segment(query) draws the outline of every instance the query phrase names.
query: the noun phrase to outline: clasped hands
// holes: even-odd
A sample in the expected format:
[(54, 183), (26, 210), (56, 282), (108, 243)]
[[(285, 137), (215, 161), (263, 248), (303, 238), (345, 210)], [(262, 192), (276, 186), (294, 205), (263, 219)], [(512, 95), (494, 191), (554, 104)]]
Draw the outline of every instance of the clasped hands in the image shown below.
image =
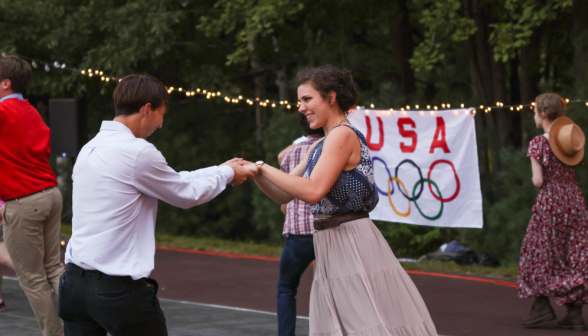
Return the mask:
[(228, 166), (232, 168), (234, 172), (234, 177), (230, 185), (235, 186), (241, 184), (249, 178), (255, 179), (257, 177), (258, 173), (257, 165), (241, 158), (233, 158), (218, 166)]

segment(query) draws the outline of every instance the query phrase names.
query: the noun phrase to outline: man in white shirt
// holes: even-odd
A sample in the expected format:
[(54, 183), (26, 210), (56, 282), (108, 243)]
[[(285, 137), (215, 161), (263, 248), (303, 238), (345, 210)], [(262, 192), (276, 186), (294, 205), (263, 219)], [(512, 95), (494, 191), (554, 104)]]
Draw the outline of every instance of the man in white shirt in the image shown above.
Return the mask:
[(65, 259), (67, 268), (60, 280), (59, 316), (64, 320), (65, 335), (105, 336), (107, 332), (113, 335), (167, 335), (165, 318), (156, 296), (158, 287), (156, 280), (148, 278), (154, 267), (155, 243), (154, 231), (158, 200), (183, 208), (188, 208), (210, 201), (224, 190), (227, 184), (236, 185), (255, 175), (242, 167), (242, 159), (232, 159), (221, 165), (188, 172), (177, 172), (170, 168), (161, 153), (145, 139), (161, 126), (168, 104), (168, 94), (165, 86), (155, 78), (145, 75), (129, 75), (119, 82), (114, 92), (115, 117), (113, 121), (103, 121), (100, 131), (80, 152), (73, 170), (73, 205), (72, 236), (67, 247)]

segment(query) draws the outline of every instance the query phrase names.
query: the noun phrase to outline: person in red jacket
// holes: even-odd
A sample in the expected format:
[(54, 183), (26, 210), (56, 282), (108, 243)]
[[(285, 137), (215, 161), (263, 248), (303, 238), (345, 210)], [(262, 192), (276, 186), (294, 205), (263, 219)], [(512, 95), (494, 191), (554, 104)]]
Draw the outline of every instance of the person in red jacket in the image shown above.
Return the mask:
[(20, 285), (27, 296), (44, 336), (64, 335), (62, 324), (58, 316), (53, 294), (59, 292), (59, 279), (65, 270), (60, 260), (60, 220), (62, 209), (62, 197), (57, 186), (57, 179), (48, 162), (50, 154), (50, 132), (37, 110), (21, 95), (25, 90), (31, 75), (31, 66), (25, 61), (15, 56), (0, 58), (0, 200), (5, 201), (2, 213), (5, 244), (15, 267)]

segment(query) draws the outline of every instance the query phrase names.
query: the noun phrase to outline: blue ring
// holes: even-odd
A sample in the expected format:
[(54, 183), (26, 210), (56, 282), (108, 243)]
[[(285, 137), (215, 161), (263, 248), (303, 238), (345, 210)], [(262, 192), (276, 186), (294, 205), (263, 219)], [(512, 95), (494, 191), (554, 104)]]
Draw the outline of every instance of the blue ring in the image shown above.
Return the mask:
[[(372, 159), (372, 168), (373, 170), (375, 160), (377, 160), (384, 164), (386, 170), (388, 174), (390, 181), (392, 178), (392, 176), (385, 161), (381, 159), (378, 157), (373, 156)], [(383, 191), (378, 188), (376, 183), (375, 185), (378, 192), (379, 193), (384, 196), (388, 196), (388, 192)], [(394, 183), (391, 183), (392, 188), (390, 194), (391, 195), (393, 195), (395, 190), (394, 185)]]

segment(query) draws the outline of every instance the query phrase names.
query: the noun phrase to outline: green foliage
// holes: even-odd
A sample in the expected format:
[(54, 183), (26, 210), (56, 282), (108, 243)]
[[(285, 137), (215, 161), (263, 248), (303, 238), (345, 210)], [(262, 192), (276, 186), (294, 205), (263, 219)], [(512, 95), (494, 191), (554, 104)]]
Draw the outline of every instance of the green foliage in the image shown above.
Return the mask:
[[(503, 77), (491, 78), (491, 74), (480, 71), (478, 81), (486, 81), (485, 89), (500, 87), (506, 92), (505, 103), (519, 104), (523, 87), (537, 86), (543, 91), (555, 91), (565, 96), (588, 99), (580, 94), (584, 87), (574, 87), (577, 64), (586, 53), (576, 53), (587, 44), (586, 31), (573, 36), (571, 15), (575, 3), (571, 0), (512, 0), (478, 1), (478, 17), (459, 0), (356, 1), (346, 0), (299, 1), (287, 0), (187, 0), (175, 1), (153, 0), (35, 0), (10, 1), (0, 0), (0, 27), (5, 33), (0, 41), (0, 51), (28, 56), (49, 62), (50, 72), (43, 71), (44, 63), (35, 69), (26, 95), (34, 105), (46, 106), (49, 98), (71, 97), (84, 98), (88, 105), (90, 139), (98, 132), (101, 121), (113, 118), (112, 95), (116, 83), (78, 75), (81, 69), (101, 69), (106, 75), (119, 77), (131, 73), (150, 73), (169, 86), (222, 91), (223, 95), (257, 97), (255, 76), (263, 76), (262, 95), (275, 101), (280, 99), (285, 85), (289, 101), (296, 96), (295, 75), (300, 68), (328, 63), (351, 69), (360, 90), (359, 105), (375, 104), (379, 108), (448, 103), (480, 106), (483, 98), (473, 68), (487, 71), (492, 59), (505, 62)], [(503, 120), (495, 109), (477, 124), (484, 205), (484, 229), (447, 229), (381, 222), (376, 223), (398, 256), (419, 256), (437, 249), (441, 244), (455, 239), (481, 253), (492, 253), (507, 263), (515, 263), (537, 191), (531, 184), (531, 169), (525, 157), (526, 143), (514, 145), (522, 132), (531, 133), (527, 115), (511, 114)], [(268, 109), (260, 145), (255, 140), (257, 125), (254, 107), (243, 104), (231, 104), (173, 93), (170, 114), (165, 117), (164, 127), (150, 138), (175, 170), (191, 170), (221, 163), (234, 156), (256, 161), (261, 144), (267, 164), (277, 166), (276, 154), (301, 134), (296, 115), (280, 108)], [(162, 234), (208, 237), (275, 244), (282, 243), (281, 233), (284, 218), (276, 204), (260, 192), (252, 181), (237, 187), (230, 187), (212, 202), (187, 210), (178, 209), (160, 202), (157, 231)], [(537, 75), (537, 82), (522, 84), (521, 49), (538, 35), (537, 60), (525, 60), (526, 70)], [(69, 206), (71, 161), (58, 166), (52, 163), (64, 182), (60, 186), (65, 198), (65, 212)], [(588, 134), (588, 116), (585, 106), (575, 104), (569, 114)], [(583, 166), (578, 168), (577, 180), (582, 190), (588, 193), (588, 177)], [(509, 138), (496, 147), (498, 130), (510, 130)], [(67, 64), (64, 70), (51, 66), (54, 61)], [(487, 154), (490, 162), (482, 162)]]
[(214, 37), (235, 32), (235, 51), (227, 55), (227, 65), (245, 62), (252, 58), (255, 48), (256, 40), (267, 36), (275, 32), (276, 27), (284, 24), (286, 20), (302, 10), (304, 6), (301, 2), (292, 0), (221, 0), (215, 2), (214, 7), (222, 12), (219, 18), (213, 18), (209, 16), (201, 16), (198, 28), (203, 31), (209, 37)]
[(536, 30), (547, 21), (556, 19), (557, 10), (569, 10), (572, 6), (572, 0), (553, 0), (549, 1), (527, 0), (506, 0), (505, 5), (508, 21), (489, 25), (493, 30), (490, 36), (490, 41), (494, 46), (494, 57), (496, 61), (506, 62), (516, 56), (517, 52), (520, 48), (529, 44), (531, 37)]
[[(272, 114), (269, 121), (269, 126), (265, 134), (263, 143), (266, 154), (265, 162), (275, 167), (279, 167), (277, 159), (278, 154), (285, 148), (291, 144), (293, 140), (302, 135), (302, 129), (298, 121), (298, 113), (286, 113), (282, 111), (277, 111)], [(282, 241), (281, 235), (285, 217), (280, 210), (280, 206), (260, 191), (259, 188), (255, 187), (252, 196), (252, 204), (255, 210), (253, 216), (256, 228), (260, 236), (266, 237), (267, 241), (271, 243), (277, 243)]]
[(419, 20), (420, 24), (425, 27), (423, 41), (415, 48), (413, 57), (410, 61), (412, 66), (416, 72), (430, 72), (441, 60), (445, 59), (446, 55), (451, 44), (462, 42), (466, 40), (476, 32), (477, 28), (473, 20), (468, 18), (460, 17), (459, 12), (462, 3), (457, 0), (439, 1), (423, 0), (415, 1), (419, 6), (423, 8)]

